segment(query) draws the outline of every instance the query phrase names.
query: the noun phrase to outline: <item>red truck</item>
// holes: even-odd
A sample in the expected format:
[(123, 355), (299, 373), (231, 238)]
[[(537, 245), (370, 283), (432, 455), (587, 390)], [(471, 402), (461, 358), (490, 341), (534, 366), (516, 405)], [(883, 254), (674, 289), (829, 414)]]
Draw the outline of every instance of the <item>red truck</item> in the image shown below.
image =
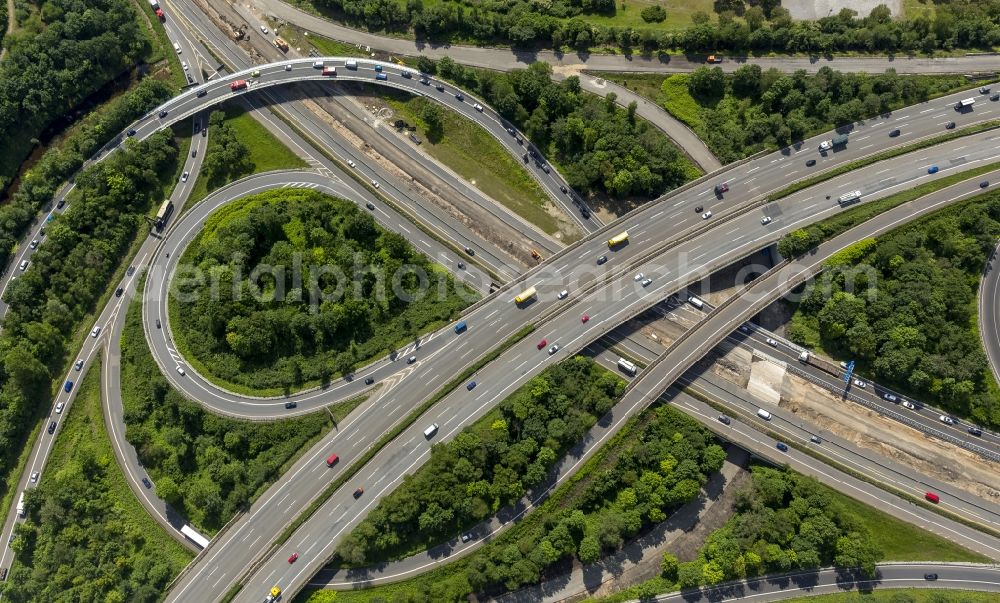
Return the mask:
[(165, 15), (162, 10), (163, 9), (157, 8), (154, 11), (156, 15), (161, 21), (165, 21)]
[(242, 79), (231, 82), (230, 86), (232, 91), (235, 92), (239, 90), (246, 89), (247, 87), (247, 81)]

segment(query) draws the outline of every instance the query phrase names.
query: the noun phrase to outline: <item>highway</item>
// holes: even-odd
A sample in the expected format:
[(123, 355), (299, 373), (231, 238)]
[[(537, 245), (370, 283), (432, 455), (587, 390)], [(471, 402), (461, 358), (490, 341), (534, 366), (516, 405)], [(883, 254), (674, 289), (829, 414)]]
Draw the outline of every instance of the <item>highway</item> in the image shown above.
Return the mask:
[(983, 268), (983, 277), (980, 285), (978, 297), (979, 309), (979, 329), (987, 355), (991, 370), (995, 378), (1000, 382), (1000, 303), (1000, 272), (994, 264), (997, 258), (997, 254), (1000, 249), (1000, 244), (997, 244)]
[[(775, 239), (786, 230), (841, 210), (834, 202), (827, 210), (816, 212), (803, 202), (818, 194), (814, 191), (803, 191), (780, 201), (782, 223), (769, 232), (760, 225), (760, 214), (752, 212), (733, 220), (747, 236), (734, 239), (731, 232), (711, 239), (711, 248), (717, 256), (705, 264), (674, 264), (684, 255), (691, 262), (699, 259), (691, 248), (704, 244), (705, 237), (687, 241), (671, 251), (669, 260), (639, 266), (613, 280), (614, 292), (602, 286), (592, 293), (557, 301), (539, 283), (540, 301), (518, 312), (540, 314), (535, 308), (559, 303), (566, 309), (540, 325), (534, 337), (518, 344), (475, 375), (478, 385), (473, 394), (461, 389), (446, 397), (381, 452), (291, 536), (290, 541), (254, 572), (240, 600), (249, 600), (274, 580), (296, 591), (322, 564), (344, 532), (354, 526), (380, 496), (393, 488), (403, 474), (411, 472), (426, 460), (430, 447), (421, 434), (427, 424), (438, 422), (442, 428), (432, 441), (446, 440), (548, 364), (585, 347), (592, 340), (695, 279), (695, 275), (709, 274), (714, 267), (725, 265)], [(914, 185), (910, 178), (919, 180), (926, 176), (924, 165), (914, 165), (913, 157), (901, 157), (895, 170), (899, 183), (866, 195), (871, 199), (894, 192), (895, 187)], [(359, 453), (354, 440), (337, 435), (327, 449), (340, 455), (344, 467)], [(228, 571), (234, 555), (249, 557), (254, 555), (231, 550), (225, 563), (218, 557), (222, 548), (211, 547), (202, 568), (214, 567), (213, 572)], [(451, 361), (470, 339), (442, 334), (443, 344), (430, 355), (446, 354), (445, 362)], [(285, 479), (273, 488), (276, 497), (291, 490), (298, 497), (312, 498), (306, 490), (318, 491), (305, 476), (294, 487)], [(635, 389), (655, 399), (680, 373), (662, 380), (656, 371), (652, 381), (644, 374), (645, 387)], [(677, 275), (645, 290), (633, 281), (632, 271), (641, 269), (647, 274)], [(263, 506), (246, 517), (254, 532), (275, 521), (276, 509), (266, 511)], [(711, 349), (704, 346), (681, 357), (675, 353), (659, 367), (685, 367)], [(322, 462), (323, 454), (318, 450), (309, 452), (314, 469), (302, 468), (306, 475), (321, 475), (324, 470), (335, 476), (338, 469), (328, 470)], [(542, 338), (562, 346), (555, 356), (536, 349), (535, 343)], [(851, 181), (864, 182), (866, 170), (884, 169), (896, 160), (850, 173)], [(425, 387), (434, 376), (417, 384), (410, 380), (403, 392), (409, 398), (412, 390)], [(225, 535), (230, 541), (248, 538), (249, 527)], [(385, 402), (384, 412), (398, 412), (399, 397)], [(290, 568), (284, 559), (292, 552), (300, 552), (300, 560)], [(366, 490), (360, 501), (351, 498), (351, 491), (363, 484)], [(480, 323), (466, 318), (472, 334)], [(998, 152), (987, 143), (985, 153), (991, 157)], [(487, 324), (491, 333), (507, 324)], [(633, 402), (628, 393), (622, 402), (628, 408)], [(591, 321), (581, 324), (579, 315), (588, 314)], [(171, 594), (183, 598), (183, 588)], [(441, 362), (435, 362), (432, 370), (441, 368)], [(705, 341), (700, 336), (686, 341)], [(418, 371), (423, 362), (412, 365)], [(735, 329), (746, 317), (727, 331)]]
[[(869, 580), (833, 568), (774, 575), (764, 577), (658, 596), (653, 599), (659, 603), (715, 603), (719, 601), (740, 599), (758, 602), (776, 601), (791, 598), (856, 591), (917, 588), (926, 589), (969, 590), (1000, 593), (1000, 567), (958, 563), (889, 563), (877, 565), (877, 577)], [(935, 580), (927, 580), (924, 574), (938, 574)]]
[[(206, 95), (207, 100), (200, 106), (187, 105), (183, 105), (182, 102), (176, 99), (166, 105), (170, 107), (169, 120), (174, 120), (178, 119), (177, 114), (172, 103), (176, 102), (180, 107), (180, 113), (187, 115), (199, 111), (212, 102), (216, 102), (221, 98), (231, 96), (232, 94), (228, 89), (228, 85), (226, 85), (226, 80), (222, 80), (222, 86), (214, 83), (203, 87), (208, 90), (210, 94)], [(855, 158), (866, 153), (862, 152), (867, 148), (875, 146), (874, 142), (868, 145), (850, 144), (846, 150), (836, 153), (830, 153), (828, 158), (821, 158), (826, 160), (821, 161), (821, 166), (826, 166), (833, 165), (842, 161), (846, 161), (853, 157)], [(881, 127), (884, 134), (887, 123), (892, 123), (887, 120), (875, 120), (866, 124), (859, 124), (855, 136), (857, 137), (852, 137), (852, 142), (863, 140), (863, 135), (868, 132), (864, 131), (869, 129), (873, 133), (868, 135), (871, 136), (878, 132)], [(942, 127), (942, 123), (935, 123), (933, 128), (928, 119), (927, 124), (921, 121), (916, 123), (912, 127), (905, 130), (905, 134), (910, 136), (910, 139), (922, 135), (921, 132), (926, 133), (937, 131)], [(967, 122), (975, 120), (980, 120), (989, 116), (989, 113), (993, 111), (993, 108), (988, 104), (984, 104), (981, 109), (979, 106), (970, 118), (968, 114), (960, 116), (956, 115), (955, 119), (961, 123), (962, 119)], [(153, 118), (145, 120), (139, 124), (140, 128), (148, 128), (148, 130), (144, 130), (144, 134), (146, 135), (157, 127), (165, 125), (168, 120), (158, 120), (158, 118), (153, 117)], [(770, 170), (773, 176), (782, 175), (786, 176), (787, 181), (797, 179), (791, 175), (800, 170), (790, 170), (785, 167), (789, 164), (787, 162)], [(937, 112), (942, 112), (947, 115), (948, 105), (942, 104), (945, 99), (939, 99), (926, 105), (928, 108), (928, 112), (936, 111)], [(754, 171), (762, 169), (765, 166), (757, 165), (753, 162), (739, 166), (745, 170), (750, 170), (744, 175), (748, 176), (754, 173)], [(768, 171), (764, 170), (750, 178), (746, 178), (744, 184), (750, 184), (756, 179), (764, 176), (768, 176)], [(772, 160), (771, 164), (782, 161), (786, 159), (790, 160), (792, 157), (792, 149), (786, 151), (786, 157), (779, 157)], [(752, 193), (760, 188), (759, 186), (745, 190), (742, 196), (749, 197), (753, 197)], [(691, 222), (697, 223), (697, 216), (694, 214), (694, 220), (679, 220), (682, 222), (681, 226), (692, 226)], [(781, 180), (777, 177), (767, 177), (768, 187)], [(726, 200), (730, 203), (740, 202), (740, 195), (739, 193)], [(710, 192), (711, 187), (704, 183), (701, 184), (708, 187), (702, 192), (698, 193), (698, 197)], [(910, 115), (904, 114), (895, 119), (896, 122), (903, 120), (910, 119)], [(795, 151), (802, 152), (814, 149), (815, 145), (810, 148), (807, 146), (803, 146), (802, 148)], [(892, 144), (897, 143), (897, 141), (891, 141), (887, 140), (878, 146), (883, 147), (887, 146), (887, 143)], [(417, 365), (430, 358), (425, 357), (426, 353), (422, 351), (421, 358)], [(211, 95), (211, 90), (216, 90), (221, 93), (217, 95), (219, 98), (210, 97)], [(629, 253), (623, 253), (620, 257), (625, 261), (629, 258)], [(538, 303), (533, 305), (536, 309), (544, 307), (546, 304)], [(597, 247), (601, 247), (598, 239), (591, 239), (587, 244), (592, 244), (596, 240), (598, 241)], [(315, 76), (315, 72), (314, 70), (312, 78), (307, 77), (304, 79), (322, 79)], [(550, 295), (555, 291), (554, 287), (551, 291), (544, 291), (542, 292)], [(636, 246), (630, 245), (624, 250), (627, 252), (632, 248)], [(172, 371), (167, 370), (165, 373), (173, 377)], [(670, 226), (674, 227), (677, 220), (671, 222)], [(636, 220), (638, 224), (639, 220), (637, 218), (638, 214), (632, 218)], [(497, 139), (504, 140), (502, 134), (501, 134)], [(264, 87), (269, 84), (265, 83), (258, 87)], [(765, 158), (757, 161), (760, 162), (764, 162), (767, 158)], [(408, 388), (407, 394), (409, 395), (412, 388)], [(413, 369), (421, 368), (414, 364)], [(561, 257), (565, 258), (567, 254), (563, 253)], [(458, 362), (462, 362), (463, 358), (458, 358)], [(930, 119), (935, 119), (935, 116), (930, 116)], [(901, 126), (906, 126), (910, 124), (905, 123)], [(293, 64), (293, 73), (296, 68)], [(511, 144), (509, 139), (507, 141), (508, 145)], [(697, 202), (697, 199), (693, 199), (692, 202)], [(384, 68), (389, 72), (389, 67)], [(194, 93), (188, 93), (189, 97)], [(181, 95), (180, 99), (183, 99), (184, 95)], [(430, 375), (433, 381), (434, 375)], [(379, 391), (384, 391), (387, 389), (385, 388)], [(473, 109), (466, 109), (471, 112)], [(915, 116), (911, 119), (918, 119)], [(262, 78), (266, 77), (262, 73)], [(899, 141), (905, 137), (900, 137)], [(812, 142), (817, 142), (818, 138)], [(428, 339), (433, 339), (433, 335)], [(686, 202), (682, 201), (679, 205)], [(952, 95), (956, 97), (961, 95)], [(463, 107), (467, 107), (467, 105), (462, 105)], [(898, 124), (894, 127), (900, 127)], [(877, 189), (878, 185), (873, 187)], [(578, 252), (581, 250), (577, 249), (575, 250)], [(686, 214), (691, 217), (690, 213)], [(664, 231), (669, 232), (666, 228)], [(507, 302), (508, 307), (511, 305)], [(310, 64), (308, 68), (312, 68)], [(537, 270), (534, 274), (538, 274)], [(302, 63), (302, 60), (297, 63)], [(650, 209), (651, 213), (654, 210)], [(906, 109), (905, 111), (899, 113), (905, 113)], [(640, 231), (638, 234), (642, 234)], [(620, 271), (618, 271), (620, 276)]]

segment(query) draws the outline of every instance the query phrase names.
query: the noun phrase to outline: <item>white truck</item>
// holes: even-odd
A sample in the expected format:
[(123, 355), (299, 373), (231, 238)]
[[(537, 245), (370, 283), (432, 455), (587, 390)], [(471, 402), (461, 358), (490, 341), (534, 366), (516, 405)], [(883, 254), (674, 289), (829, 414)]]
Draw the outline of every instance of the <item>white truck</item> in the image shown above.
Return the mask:
[(18, 516), (22, 518), (26, 516), (26, 511), (24, 503), (24, 497), (25, 493), (22, 491), (19, 498), (16, 509)]

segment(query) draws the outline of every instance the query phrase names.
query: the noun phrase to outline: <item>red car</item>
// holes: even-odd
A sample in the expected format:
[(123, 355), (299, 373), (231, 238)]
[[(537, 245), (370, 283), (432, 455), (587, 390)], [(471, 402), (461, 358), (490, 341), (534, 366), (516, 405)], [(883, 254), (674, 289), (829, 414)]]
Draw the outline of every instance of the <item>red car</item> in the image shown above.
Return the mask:
[(288, 559), (288, 563), (290, 564), (295, 562), (298, 558), (298, 554), (296, 553), (292, 553), (292, 554)]
[(537, 345), (537, 349), (543, 349), (547, 344), (548, 343), (546, 339), (542, 339)]
[(332, 467), (339, 462), (339, 457), (335, 454), (331, 454), (327, 459), (327, 463), (329, 467)]
[(925, 494), (925, 498), (929, 501), (936, 504), (939, 503), (939, 496), (936, 494), (932, 492), (926, 492)]
[(587, 316), (586, 314), (581, 317), (581, 322), (584, 323), (588, 322), (590, 318), (588, 314)]

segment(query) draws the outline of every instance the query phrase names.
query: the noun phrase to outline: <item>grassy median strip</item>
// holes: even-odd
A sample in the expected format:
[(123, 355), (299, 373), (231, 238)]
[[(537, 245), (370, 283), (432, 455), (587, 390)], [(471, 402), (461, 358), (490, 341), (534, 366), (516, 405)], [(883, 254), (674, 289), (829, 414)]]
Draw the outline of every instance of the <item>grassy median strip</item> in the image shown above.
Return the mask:
[(958, 138), (983, 132), (1000, 126), (1000, 120), (992, 120), (984, 123), (974, 125), (958, 130), (892, 149), (850, 162), (832, 169), (798, 181), (769, 195), (767, 200), (774, 201), (783, 198), (818, 183), (869, 165), (914, 151), (933, 146)]
[(383, 448), (417, 420), (423, 414), (452, 391), (466, 382), (469, 377), (497, 358), (508, 349), (526, 337), (534, 331), (534, 325), (528, 325), (509, 338), (499, 346), (450, 381), (429, 399), (419, 406), (375, 443), (356, 461), (336, 479), (327, 486), (324, 490), (276, 539), (274, 545), (281, 545), (329, 499), (331, 495), (362, 468)]
[[(691, 386), (682, 386), (682, 392), (703, 402), (721, 413), (741, 419), (748, 425), (752, 426), (761, 433), (777, 441), (785, 442), (791, 447), (835, 469), (898, 497), (904, 501), (934, 512), (941, 516), (995, 537), (1000, 537), (1000, 531), (949, 512), (922, 499), (911, 495), (889, 485), (882, 483), (839, 462), (811, 447), (799, 444), (769, 429), (738, 409), (727, 407), (710, 395)], [(967, 553), (967, 557), (954, 559), (991, 562), (989, 558), (959, 546), (955, 545)], [(924, 530), (919, 529), (920, 534), (925, 534)]]

